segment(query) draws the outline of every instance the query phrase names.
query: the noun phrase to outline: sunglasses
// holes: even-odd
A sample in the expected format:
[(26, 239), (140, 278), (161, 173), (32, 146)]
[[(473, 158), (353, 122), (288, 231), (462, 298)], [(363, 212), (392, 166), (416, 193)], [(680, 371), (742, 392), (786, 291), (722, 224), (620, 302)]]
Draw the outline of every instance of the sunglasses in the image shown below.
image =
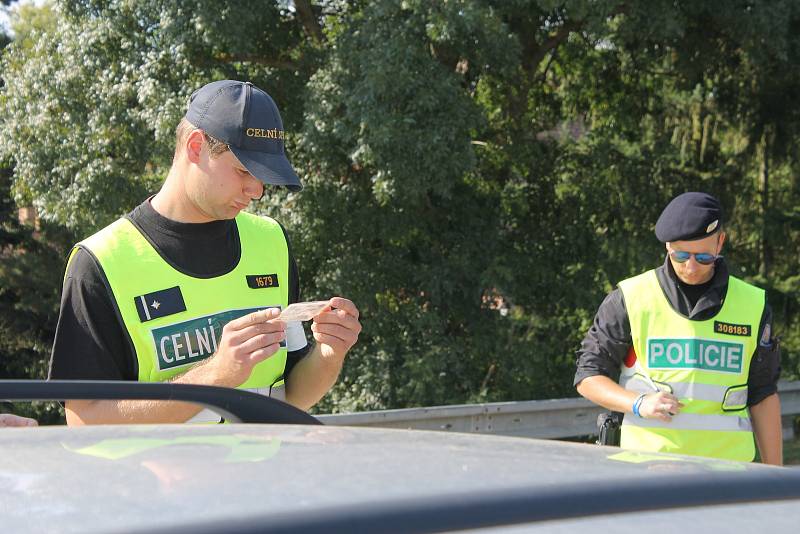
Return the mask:
[(715, 262), (720, 256), (708, 253), (693, 253), (682, 251), (668, 251), (671, 258), (678, 263), (684, 263), (688, 261), (691, 256), (694, 256), (696, 261), (700, 264), (705, 265), (709, 265)]

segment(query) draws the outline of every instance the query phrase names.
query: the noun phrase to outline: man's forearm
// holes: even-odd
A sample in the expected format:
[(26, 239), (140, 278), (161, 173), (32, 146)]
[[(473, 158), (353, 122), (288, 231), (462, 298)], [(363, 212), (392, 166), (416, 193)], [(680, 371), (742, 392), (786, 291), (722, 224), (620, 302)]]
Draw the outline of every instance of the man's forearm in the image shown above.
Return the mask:
[(145, 424), (168, 423), (184, 423), (200, 411), (203, 407), (193, 404), (171, 401), (131, 400), (111, 400), (79, 401), (66, 401), (65, 409), (67, 424), (73, 426), (100, 424)]
[[(96, 424), (136, 424), (181, 423), (186, 422), (202, 410), (202, 406), (186, 402), (151, 400), (104, 400), (84, 401), (66, 401), (65, 408), (67, 424), (73, 426)], [(208, 359), (197, 365), (170, 382), (177, 383), (235, 387), (239, 384), (231, 384), (221, 380)]]
[(596, 404), (613, 411), (625, 413), (630, 412), (634, 401), (640, 394), (625, 389), (608, 377), (601, 375), (595, 375), (583, 379), (577, 386), (578, 393)]
[(288, 403), (303, 410), (308, 410), (318, 402), (331, 388), (335, 383), (343, 366), (343, 359), (322, 358), (320, 346), (317, 344), (312, 351), (295, 365), (286, 381), (286, 399)]
[(750, 407), (750, 412), (755, 438), (763, 464), (783, 465), (782, 430), (780, 408), (780, 401), (778, 395), (774, 393), (761, 401), (757, 404)]

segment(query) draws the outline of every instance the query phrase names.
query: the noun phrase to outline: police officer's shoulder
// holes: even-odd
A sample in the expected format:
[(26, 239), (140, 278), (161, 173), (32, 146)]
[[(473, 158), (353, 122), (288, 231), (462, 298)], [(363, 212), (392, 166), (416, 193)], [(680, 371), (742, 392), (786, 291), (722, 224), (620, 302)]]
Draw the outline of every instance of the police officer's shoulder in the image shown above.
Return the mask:
[(96, 258), (89, 250), (82, 246), (76, 246), (69, 258), (65, 278), (81, 281), (83, 286), (88, 282), (95, 282), (102, 279), (103, 273)]

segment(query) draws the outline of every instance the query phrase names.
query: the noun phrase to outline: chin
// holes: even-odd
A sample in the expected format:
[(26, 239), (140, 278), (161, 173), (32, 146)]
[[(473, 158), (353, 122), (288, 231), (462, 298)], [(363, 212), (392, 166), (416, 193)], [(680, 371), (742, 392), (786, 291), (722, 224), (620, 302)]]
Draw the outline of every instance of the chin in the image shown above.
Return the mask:
[(707, 273), (694, 273), (691, 275), (685, 275), (681, 277), (684, 282), (691, 285), (697, 285), (705, 282), (709, 280), (710, 278)]
[(215, 220), (230, 220), (235, 218), (241, 210), (231, 208), (224, 211), (218, 211), (215, 215)]

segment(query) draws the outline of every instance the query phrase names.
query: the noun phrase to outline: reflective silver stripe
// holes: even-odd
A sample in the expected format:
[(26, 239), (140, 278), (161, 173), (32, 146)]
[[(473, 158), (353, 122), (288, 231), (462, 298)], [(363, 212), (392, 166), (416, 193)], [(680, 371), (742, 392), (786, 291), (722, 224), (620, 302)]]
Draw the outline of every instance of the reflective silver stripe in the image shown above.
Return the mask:
[[(620, 377), (620, 384), (623, 388), (640, 393), (651, 393), (655, 392), (654, 387), (642, 376), (637, 374), (629, 377)], [(653, 383), (659, 387), (659, 390), (672, 393), (671, 384), (657, 383)]]
[(671, 383), (673, 394), (679, 398), (689, 398), (697, 400), (701, 400), (715, 402), (722, 402), (728, 388), (724, 386), (694, 383)]
[(267, 396), (283, 401), (285, 401), (285, 388), (283, 384), (270, 387), (256, 388), (247, 389), (247, 391)]
[(285, 388), (284, 383), (280, 385), (271, 386), (269, 395), (270, 397), (286, 402)]
[(186, 422), (189, 423), (217, 423), (221, 422), (221, 416), (215, 412), (209, 409), (203, 409), (197, 414)]
[[(283, 384), (278, 386), (259, 388), (246, 388), (246, 391), (256, 393), (278, 399), (278, 400), (285, 401), (285, 389)], [(219, 423), (222, 419), (220, 415), (209, 409), (204, 409), (186, 422), (188, 423)]]
[(671, 422), (667, 423), (657, 419), (643, 419), (627, 413), (623, 420), (623, 425), (672, 430), (696, 430), (719, 431), (752, 431), (752, 425), (750, 419), (745, 417), (718, 415), (688, 414), (679, 414), (673, 417)]
[[(691, 399), (723, 403), (725, 399), (725, 394), (730, 388), (723, 386), (695, 383), (656, 383), (662, 391), (669, 392), (681, 399), (691, 398)], [(641, 393), (651, 393), (655, 390), (644, 378), (636, 375), (621, 381), (620, 383), (625, 389)], [(741, 406), (747, 403), (747, 387), (729, 394), (724, 406)]]
[(748, 396), (748, 390), (746, 387), (742, 387), (741, 389), (730, 391), (727, 396), (724, 400), (723, 405), (724, 408), (732, 408), (744, 406), (747, 404)]

